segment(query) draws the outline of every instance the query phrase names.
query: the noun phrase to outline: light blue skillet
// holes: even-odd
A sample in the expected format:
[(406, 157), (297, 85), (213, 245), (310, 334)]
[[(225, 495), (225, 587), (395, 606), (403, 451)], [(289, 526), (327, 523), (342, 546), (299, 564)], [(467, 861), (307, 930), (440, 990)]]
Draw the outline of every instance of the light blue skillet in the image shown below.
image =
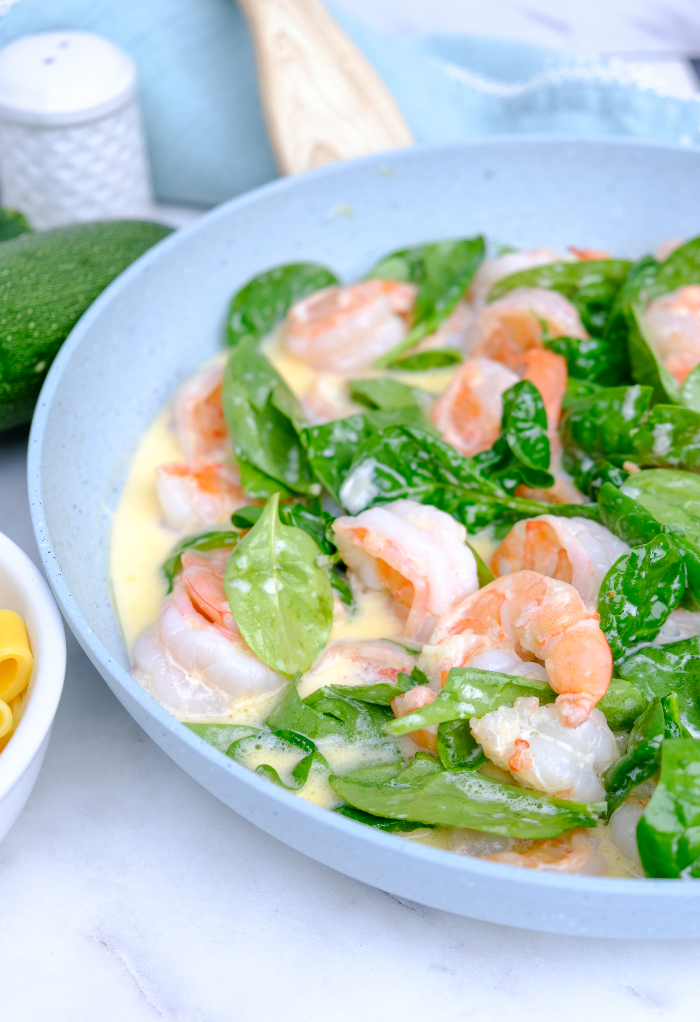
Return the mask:
[(485, 233), (490, 239), (518, 246), (547, 245), (563, 251), (569, 243), (635, 258), (667, 237), (700, 235), (700, 152), (617, 141), (566, 141), (543, 138), (507, 138), (436, 148), (416, 148), (331, 166), (269, 185), (220, 207), (150, 250), (107, 289), (76, 326), (52, 367), (41, 394), (29, 441), (29, 490), (35, 530), (51, 585), (77, 638), (111, 689), (141, 726), (183, 769), (233, 809), (289, 845), (336, 869), (395, 894), (452, 912), (500, 923), (569, 934), (628, 937), (696, 937), (700, 932), (700, 885), (694, 882), (623, 880), (555, 875), (462, 857), (386, 835), (307, 803), (248, 771), (203, 742), (160, 707), (132, 679), (112, 603), (108, 566), (111, 517), (141, 433), (184, 379), (222, 346), (225, 311), (232, 293), (251, 276), (276, 264), (306, 259), (326, 263), (348, 280), (358, 277), (384, 252), (429, 240)]

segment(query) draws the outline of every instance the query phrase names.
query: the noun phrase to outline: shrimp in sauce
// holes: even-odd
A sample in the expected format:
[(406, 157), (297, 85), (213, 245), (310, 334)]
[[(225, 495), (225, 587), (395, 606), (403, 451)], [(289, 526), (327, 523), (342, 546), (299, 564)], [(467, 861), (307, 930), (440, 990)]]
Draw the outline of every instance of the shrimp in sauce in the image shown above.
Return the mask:
[(502, 394), (518, 381), (518, 376), (506, 366), (487, 358), (475, 358), (463, 364), (448, 387), (436, 400), (431, 411), (431, 419), (440, 432), (443, 439), (463, 455), (468, 457), (490, 448), (498, 437), (501, 425), (503, 407)]
[(200, 458), (218, 461), (226, 460), (232, 456), (232, 439), (225, 421), (222, 403), (223, 365), (211, 363), (200, 370), (180, 388), (174, 403), (174, 420), (177, 437), (185, 459), (189, 461)]
[(215, 461), (200, 458), (190, 462), (174, 462), (159, 466), (156, 471), (156, 489), (166, 523), (172, 529), (184, 532), (192, 532), (212, 524), (226, 521), (234, 511), (250, 503), (243, 490), (237, 468)]
[(550, 687), (558, 694), (556, 702), (564, 725), (573, 729), (586, 721), (595, 705), (606, 693), (612, 674), (612, 656), (606, 639), (600, 628), (597, 613), (589, 611), (573, 586), (529, 570), (521, 570), (494, 580), (439, 619), (430, 641), (431, 646), (468, 630), (512, 641), (518, 654), (521, 649), (543, 661)]
[(588, 607), (592, 609), (596, 608), (600, 585), (608, 571), (618, 558), (629, 550), (629, 546), (599, 523), (578, 517), (564, 518), (547, 514), (517, 522), (501, 543), (491, 559), (491, 570), (498, 576), (507, 576), (517, 571), (530, 570), (573, 585)]
[(700, 285), (694, 284), (679, 288), (652, 301), (643, 316), (644, 325), (659, 359), (680, 385), (700, 361)]
[(584, 339), (588, 336), (581, 322), (579, 313), (570, 301), (557, 292), (544, 289), (520, 287), (513, 290), (485, 307), (478, 317), (469, 338), (468, 344), (470, 356), (491, 358), (517, 370), (522, 363), (524, 354), (531, 349), (542, 348), (546, 329), (550, 337), (567, 336)]
[(479, 588), (475, 558), (466, 543), (466, 529), (451, 516), (436, 508), (409, 500), (400, 500), (386, 505), (365, 510), (355, 517), (345, 516), (337, 518), (333, 524), (335, 540), (342, 558), (366, 586), (374, 590), (388, 589), (396, 601), (408, 611), (404, 635), (426, 639), (437, 618)]
[(352, 285), (327, 287), (298, 302), (290, 309), (283, 327), (283, 343), (289, 351), (318, 371), (339, 374), (360, 372), (370, 367), (374, 360), (391, 350), (406, 337), (416, 291), (415, 286), (393, 281), (369, 280)]

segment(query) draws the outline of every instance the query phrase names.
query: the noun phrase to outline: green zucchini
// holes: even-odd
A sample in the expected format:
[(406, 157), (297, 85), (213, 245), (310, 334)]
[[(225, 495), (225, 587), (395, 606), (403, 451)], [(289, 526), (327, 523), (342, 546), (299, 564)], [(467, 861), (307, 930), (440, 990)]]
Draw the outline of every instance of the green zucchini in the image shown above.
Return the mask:
[(0, 431), (30, 420), (44, 378), (61, 345), (77, 321), (108, 284), (145, 251), (171, 232), (169, 227), (141, 221), (115, 221), (80, 224), (34, 234), (25, 234), (0, 244)]

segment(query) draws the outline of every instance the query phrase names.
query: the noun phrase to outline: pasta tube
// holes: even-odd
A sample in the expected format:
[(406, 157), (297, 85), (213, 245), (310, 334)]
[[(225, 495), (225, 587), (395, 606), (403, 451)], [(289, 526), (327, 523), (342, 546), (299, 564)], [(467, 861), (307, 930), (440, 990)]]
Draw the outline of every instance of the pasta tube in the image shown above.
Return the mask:
[[(7, 704), (22, 692), (28, 684), (33, 665), (33, 658), (29, 645), (25, 624), (21, 617), (13, 611), (0, 610), (0, 701)], [(0, 734), (3, 734), (0, 723)]]

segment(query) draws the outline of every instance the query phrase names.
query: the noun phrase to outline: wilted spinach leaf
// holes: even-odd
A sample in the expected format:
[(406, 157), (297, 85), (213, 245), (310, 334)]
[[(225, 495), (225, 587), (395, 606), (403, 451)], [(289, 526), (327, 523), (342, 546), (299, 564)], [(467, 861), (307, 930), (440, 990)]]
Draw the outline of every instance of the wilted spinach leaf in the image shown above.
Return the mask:
[(683, 875), (695, 878), (700, 876), (700, 773), (700, 739), (677, 738), (664, 741), (661, 748), (661, 766), (660, 781), (638, 824), (637, 841), (644, 871), (648, 877), (676, 878)]
[(700, 638), (696, 637), (662, 646), (646, 646), (621, 661), (617, 666), (618, 673), (625, 679), (633, 683), (647, 699), (677, 693), (681, 723), (695, 737), (700, 738)]
[(472, 717), (481, 717), (503, 705), (512, 706), (516, 698), (523, 696), (537, 696), (542, 704), (555, 701), (556, 695), (547, 682), (524, 678), (473, 668), (452, 668), (441, 692), (434, 701), (421, 708), (387, 723), (386, 732), (396, 736), (444, 722), (456, 720), (467, 720)]
[(633, 438), (635, 449), (633, 460), (645, 465), (686, 469), (693, 472), (700, 472), (700, 413), (675, 405), (656, 404), (644, 418)]
[(432, 396), (417, 387), (411, 387), (388, 376), (348, 381), (348, 387), (352, 399), (372, 410), (394, 410), (409, 407), (414, 407), (425, 410), (432, 401)]
[(182, 556), (186, 550), (205, 551), (215, 549), (235, 546), (240, 537), (238, 533), (224, 530), (214, 530), (195, 536), (187, 537), (176, 544), (168, 558), (160, 567), (168, 583), (168, 592), (172, 591), (175, 576), (179, 574), (182, 569)]
[(597, 704), (596, 708), (603, 712), (609, 727), (613, 730), (628, 730), (646, 707), (648, 700), (636, 686), (630, 682), (620, 678), (612, 677), (606, 695)]
[(261, 660), (274, 670), (289, 676), (306, 672), (325, 645), (332, 625), (333, 601), (328, 574), (317, 563), (320, 552), (316, 543), (301, 529), (282, 525), (278, 517), (279, 494), (274, 494), (269, 500), (259, 521), (239, 543), (226, 565), (224, 588), (236, 622), (246, 642)]
[(455, 348), (433, 348), (414, 354), (399, 358), (388, 364), (387, 368), (396, 371), (403, 371), (420, 372), (435, 368), (443, 368), (462, 363), (462, 354)]
[(538, 390), (530, 381), (522, 380), (504, 392), (502, 420), (500, 435), (490, 450), (479, 453), (473, 458), (473, 462), (483, 473), (501, 486), (506, 492), (512, 493), (521, 482), (530, 487), (550, 488), (554, 483), (554, 478), (548, 471), (550, 460), (550, 446), (547, 434), (547, 417), (542, 398)]
[(438, 756), (445, 769), (477, 769), (488, 762), (471, 731), (468, 720), (454, 720), (442, 723), (438, 726), (437, 741)]
[(222, 399), (226, 422), (234, 438), (234, 448), (241, 472), (242, 484), (251, 497), (267, 497), (276, 491), (285, 494), (313, 492), (316, 484), (304, 450), (297, 434), (303, 423), (303, 415), (300, 405), (279, 374), (270, 363), (257, 349), (257, 343), (251, 338), (239, 343), (229, 357), (224, 375)]
[(561, 355), (566, 359), (569, 377), (584, 381), (598, 382), (608, 387), (628, 383), (630, 375), (629, 364), (626, 350), (623, 346), (615, 345), (605, 338), (591, 337), (584, 339), (561, 336), (544, 341), (544, 347)]
[(598, 496), (601, 523), (622, 540), (632, 547), (646, 544), (664, 530), (656, 519), (646, 510), (644, 506), (607, 481), (601, 486)]
[(206, 742), (225, 754), (230, 746), (236, 741), (259, 733), (259, 729), (246, 725), (199, 723), (189, 723), (185, 722), (185, 726)]
[(382, 368), (394, 362), (399, 355), (413, 347), (426, 336), (435, 332), (439, 325), (449, 316), (465, 293), (484, 256), (484, 238), (476, 238), (434, 243), (391, 254), (380, 261), (368, 274), (368, 278), (403, 280), (418, 285), (411, 328), (404, 341), (378, 360), (375, 366)]
[(634, 650), (639, 645), (653, 640), (671, 612), (681, 600), (686, 584), (686, 568), (675, 543), (671, 537), (661, 533), (646, 544), (632, 549), (617, 560), (607, 573), (601, 585), (598, 601), (601, 628), (605, 634), (615, 660)]
[(343, 804), (334, 808), (332, 811), (345, 817), (388, 833), (406, 833), (421, 829), (431, 829), (432, 825), (403, 820), (394, 820), (369, 814), (347, 804)]
[(560, 425), (560, 434), (565, 447), (582, 450), (592, 458), (607, 457), (612, 455), (635, 460), (636, 452), (635, 440), (640, 429), (639, 422), (650, 406), (652, 394), (651, 388), (636, 385), (631, 387), (604, 388), (578, 403), (565, 414)]
[(257, 342), (271, 331), (277, 324), (283, 320), (292, 304), (319, 290), (338, 283), (336, 276), (325, 267), (312, 263), (295, 263), (274, 268), (256, 276), (237, 292), (232, 300), (227, 319), (227, 342), (232, 346), (249, 339)]
[(318, 478), (339, 503), (343, 503), (340, 492), (354, 458), (363, 442), (374, 437), (387, 427), (401, 424), (418, 426), (422, 430), (432, 431), (432, 426), (418, 407), (410, 405), (384, 411), (380, 410), (357, 414), (319, 426), (309, 426), (301, 431), (301, 437), (306, 449), (309, 460)]
[(343, 687), (328, 686), (315, 691), (304, 700), (305, 704), (317, 712), (336, 719), (341, 722), (346, 736), (351, 743), (370, 741), (374, 743), (386, 743), (385, 724), (394, 717), (390, 709), (355, 697), (349, 686)]
[(419, 752), (409, 766), (395, 764), (357, 769), (342, 776), (332, 775), (329, 780), (332, 787), (346, 802), (372, 815), (431, 824), (463, 827), (525, 839), (554, 837), (574, 827), (594, 826), (606, 807), (604, 803), (585, 804), (556, 799), (497, 781), (469, 769), (446, 770), (437, 758)]
[(626, 754), (607, 768), (604, 779), (609, 816), (623, 803), (632, 789), (654, 775), (659, 766), (662, 742), (666, 739), (681, 738), (681, 728), (677, 699), (675, 695), (654, 698), (634, 724), (630, 733)]

